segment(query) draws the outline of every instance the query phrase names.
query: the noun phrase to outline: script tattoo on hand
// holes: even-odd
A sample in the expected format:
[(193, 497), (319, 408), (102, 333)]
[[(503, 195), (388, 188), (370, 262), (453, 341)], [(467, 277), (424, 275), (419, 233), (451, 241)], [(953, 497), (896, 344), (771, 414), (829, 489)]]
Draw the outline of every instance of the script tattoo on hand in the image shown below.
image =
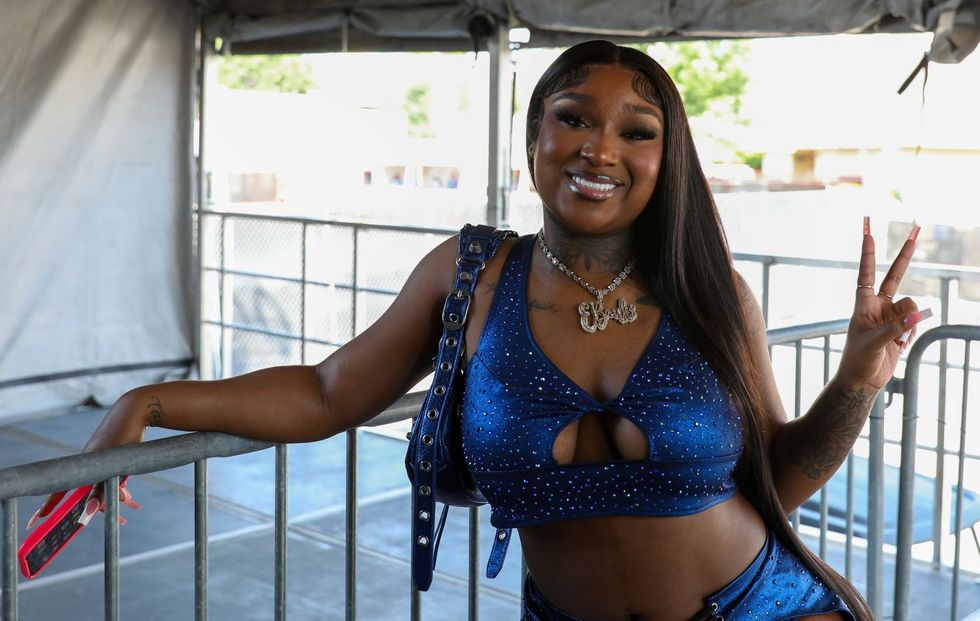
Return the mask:
[(864, 424), (875, 395), (867, 393), (863, 388), (853, 389), (839, 388), (820, 398), (827, 411), (823, 412), (820, 423), (809, 428), (793, 443), (789, 457), (794, 464), (798, 465), (809, 478), (817, 480), (834, 471), (843, 461), (851, 449)]
[(151, 401), (146, 407), (150, 412), (150, 417), (149, 422), (150, 426), (160, 426), (164, 415), (165, 415), (159, 397), (154, 395), (155, 396), (151, 396)]

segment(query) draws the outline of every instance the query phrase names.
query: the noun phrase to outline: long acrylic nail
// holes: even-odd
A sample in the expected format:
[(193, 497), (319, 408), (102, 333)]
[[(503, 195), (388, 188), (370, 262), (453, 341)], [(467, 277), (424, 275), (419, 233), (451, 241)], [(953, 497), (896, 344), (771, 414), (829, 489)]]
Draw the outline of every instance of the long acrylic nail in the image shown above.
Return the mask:
[(913, 227), (910, 232), (908, 236), (908, 241), (916, 241), (920, 231), (921, 231), (921, 226), (916, 223), (913, 223)]
[(98, 511), (100, 504), (99, 500), (96, 498), (90, 498), (87, 502), (83, 513), (79, 518), (78, 523), (83, 526), (87, 525)]
[(868, 237), (871, 233), (870, 228), (870, 216), (864, 216), (863, 221), (863, 235)]
[(921, 311), (911, 313), (903, 319), (903, 325), (907, 328), (911, 328), (920, 322), (933, 316), (932, 309), (928, 308)]
[(40, 515), (41, 509), (38, 509), (31, 517), (27, 523), (26, 530), (31, 530), (35, 523), (40, 519)]

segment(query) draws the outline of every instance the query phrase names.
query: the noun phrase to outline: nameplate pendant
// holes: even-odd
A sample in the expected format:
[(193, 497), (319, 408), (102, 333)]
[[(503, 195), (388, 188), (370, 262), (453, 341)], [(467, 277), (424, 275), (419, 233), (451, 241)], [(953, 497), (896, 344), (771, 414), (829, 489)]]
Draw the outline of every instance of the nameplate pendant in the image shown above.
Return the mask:
[(603, 308), (602, 298), (592, 302), (583, 302), (578, 305), (578, 311), (580, 315), (580, 325), (585, 332), (592, 333), (605, 330), (611, 319), (623, 325), (636, 321), (637, 313), (635, 304), (629, 304), (623, 297), (618, 300), (616, 307), (609, 309)]

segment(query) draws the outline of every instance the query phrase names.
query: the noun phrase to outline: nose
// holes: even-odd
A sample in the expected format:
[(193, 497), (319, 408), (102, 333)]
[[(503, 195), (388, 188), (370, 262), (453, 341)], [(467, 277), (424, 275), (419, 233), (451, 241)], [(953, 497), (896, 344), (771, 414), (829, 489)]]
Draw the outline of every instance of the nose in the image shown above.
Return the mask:
[(580, 152), (581, 156), (595, 166), (608, 166), (618, 163), (618, 154), (614, 136), (598, 127), (596, 131), (590, 132), (587, 139), (582, 145)]

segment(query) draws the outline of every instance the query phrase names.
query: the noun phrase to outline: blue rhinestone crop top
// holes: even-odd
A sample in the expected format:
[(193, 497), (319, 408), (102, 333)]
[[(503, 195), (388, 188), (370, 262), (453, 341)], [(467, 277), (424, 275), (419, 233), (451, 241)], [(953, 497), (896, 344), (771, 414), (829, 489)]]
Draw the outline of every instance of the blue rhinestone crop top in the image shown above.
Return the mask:
[[(491, 505), (491, 524), (500, 529), (571, 519), (617, 515), (674, 516), (698, 513), (733, 496), (737, 490), (733, 475), (742, 447), (741, 422), (728, 393), (700, 353), (689, 342), (666, 312), (618, 397), (601, 403), (565, 376), (540, 350), (530, 331), (526, 293), (534, 237), (526, 236), (511, 248), (499, 280), (479, 344), (466, 368), (462, 416), (462, 445), (465, 461), (479, 488)], [(552, 456), (552, 446), (559, 432), (577, 417), (594, 412), (613, 412), (630, 420), (646, 435), (648, 458), (591, 463), (558, 464)]]

